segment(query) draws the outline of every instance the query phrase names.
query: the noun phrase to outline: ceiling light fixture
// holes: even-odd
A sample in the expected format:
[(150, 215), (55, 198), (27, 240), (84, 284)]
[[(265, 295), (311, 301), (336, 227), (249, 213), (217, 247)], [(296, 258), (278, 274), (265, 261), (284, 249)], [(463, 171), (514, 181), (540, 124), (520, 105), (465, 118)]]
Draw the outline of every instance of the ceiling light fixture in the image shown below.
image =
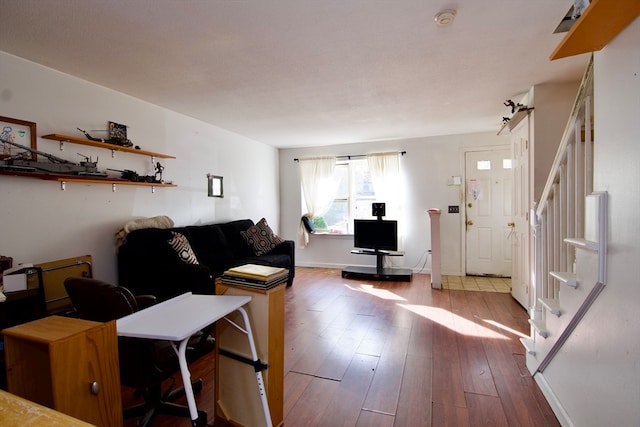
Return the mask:
[(456, 11), (451, 9), (447, 9), (440, 12), (434, 16), (434, 20), (438, 26), (447, 26), (451, 24), (453, 22), (456, 15)]

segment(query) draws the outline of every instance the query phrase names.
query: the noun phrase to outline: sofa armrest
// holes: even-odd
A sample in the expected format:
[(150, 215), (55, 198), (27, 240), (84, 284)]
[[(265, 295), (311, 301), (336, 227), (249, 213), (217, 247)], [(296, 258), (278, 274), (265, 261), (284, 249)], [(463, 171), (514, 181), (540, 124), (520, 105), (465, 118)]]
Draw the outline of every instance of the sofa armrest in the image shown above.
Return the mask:
[(270, 253), (288, 255), (291, 260), (291, 267), (289, 272), (289, 276), (287, 286), (291, 286), (293, 282), (293, 278), (295, 277), (295, 242), (292, 240), (286, 240), (280, 244), (273, 249)]

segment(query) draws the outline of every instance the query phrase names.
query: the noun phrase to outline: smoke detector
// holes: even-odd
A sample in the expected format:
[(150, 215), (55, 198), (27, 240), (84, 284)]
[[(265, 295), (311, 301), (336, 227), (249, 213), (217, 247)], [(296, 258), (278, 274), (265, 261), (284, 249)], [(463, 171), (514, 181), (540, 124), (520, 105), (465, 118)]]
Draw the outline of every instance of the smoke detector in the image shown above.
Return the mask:
[(447, 26), (451, 24), (453, 22), (456, 15), (456, 11), (451, 9), (447, 9), (440, 12), (434, 16), (434, 20), (438, 26)]

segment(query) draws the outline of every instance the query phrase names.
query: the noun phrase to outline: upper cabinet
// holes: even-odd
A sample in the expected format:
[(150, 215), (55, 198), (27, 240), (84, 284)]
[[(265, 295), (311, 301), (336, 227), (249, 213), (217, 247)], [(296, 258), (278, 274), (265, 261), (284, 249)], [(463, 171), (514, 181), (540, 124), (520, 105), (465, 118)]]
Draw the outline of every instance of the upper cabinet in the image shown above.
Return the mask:
[(579, 17), (549, 58), (552, 60), (600, 50), (604, 47), (635, 19), (640, 13), (640, 0), (592, 0), (585, 12)]

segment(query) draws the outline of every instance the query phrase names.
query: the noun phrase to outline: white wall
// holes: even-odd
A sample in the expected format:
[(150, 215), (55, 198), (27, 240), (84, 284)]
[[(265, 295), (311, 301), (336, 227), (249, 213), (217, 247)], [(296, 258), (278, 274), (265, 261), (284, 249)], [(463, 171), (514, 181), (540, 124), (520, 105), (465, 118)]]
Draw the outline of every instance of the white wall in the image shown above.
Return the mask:
[(640, 421), (640, 320), (637, 310), (640, 299), (640, 223), (637, 218), (640, 207), (640, 145), (638, 141), (638, 122), (640, 112), (640, 18), (636, 20), (606, 47), (594, 55), (595, 113), (595, 169), (594, 191), (607, 191), (609, 195), (608, 250), (606, 287), (561, 351), (544, 372), (544, 377), (575, 426), (638, 426)]
[(532, 136), (531, 140), (533, 144), (530, 151), (534, 156), (533, 162), (534, 168), (530, 172), (530, 182), (534, 201), (539, 201), (543, 191), (560, 142), (567, 124), (579, 87), (580, 81), (560, 83), (550, 83), (535, 85), (529, 92), (529, 106), (534, 107), (534, 111), (532, 115)]
[[(464, 186), (447, 186), (447, 180), (452, 176), (461, 176), (463, 172), (462, 154), (465, 148), (484, 147), (508, 144), (508, 138), (496, 136), (499, 126), (494, 133), (455, 135), (380, 142), (351, 144), (317, 148), (283, 149), (280, 155), (281, 231), (286, 238), (295, 239), (302, 213), (298, 164), (292, 159), (325, 155), (354, 155), (374, 152), (407, 151), (400, 161), (404, 182), (403, 188), (399, 189), (403, 196), (403, 208), (405, 215), (398, 223), (405, 233), (404, 244), (405, 256), (388, 258), (395, 265), (420, 271), (424, 264), (426, 250), (431, 249), (429, 216), (425, 211), (430, 208), (442, 209), (441, 222), (442, 250), (442, 274), (463, 275), (463, 248), (461, 214), (447, 214), (447, 205), (460, 205), (460, 212), (464, 211), (462, 204)], [(375, 257), (370, 257), (350, 254), (353, 244), (353, 236), (334, 236), (320, 235), (311, 237), (310, 243), (306, 248), (296, 247), (296, 264), (302, 266), (319, 266), (340, 268), (349, 265), (375, 265)], [(431, 269), (431, 259), (429, 258), (423, 273), (429, 273)]]
[[(85, 254), (93, 255), (95, 277), (109, 281), (116, 281), (116, 263), (113, 234), (130, 219), (168, 214), (178, 225), (219, 222), (231, 219), (250, 218), (257, 222), (264, 215), (277, 232), (279, 218), (278, 157), (276, 149), (205, 123), (4, 53), (0, 51), (0, 115), (35, 122), (38, 136), (51, 133), (82, 136), (75, 128), (106, 129), (108, 120), (127, 124), (129, 138), (144, 150), (175, 155), (177, 159), (157, 159), (165, 166), (164, 179), (178, 184), (177, 188), (158, 188), (154, 195), (149, 188), (120, 185), (114, 193), (109, 185), (68, 183), (64, 192), (57, 182), (9, 176), (0, 176), (0, 254), (13, 257), (15, 262), (43, 262)], [(151, 172), (151, 158), (120, 152), (112, 159), (110, 151), (66, 143), (62, 152), (56, 142), (38, 138), (38, 149), (75, 162), (79, 160), (76, 153), (99, 158), (98, 168), (131, 169), (145, 175)], [(224, 176), (225, 199), (207, 197), (207, 172)]]

